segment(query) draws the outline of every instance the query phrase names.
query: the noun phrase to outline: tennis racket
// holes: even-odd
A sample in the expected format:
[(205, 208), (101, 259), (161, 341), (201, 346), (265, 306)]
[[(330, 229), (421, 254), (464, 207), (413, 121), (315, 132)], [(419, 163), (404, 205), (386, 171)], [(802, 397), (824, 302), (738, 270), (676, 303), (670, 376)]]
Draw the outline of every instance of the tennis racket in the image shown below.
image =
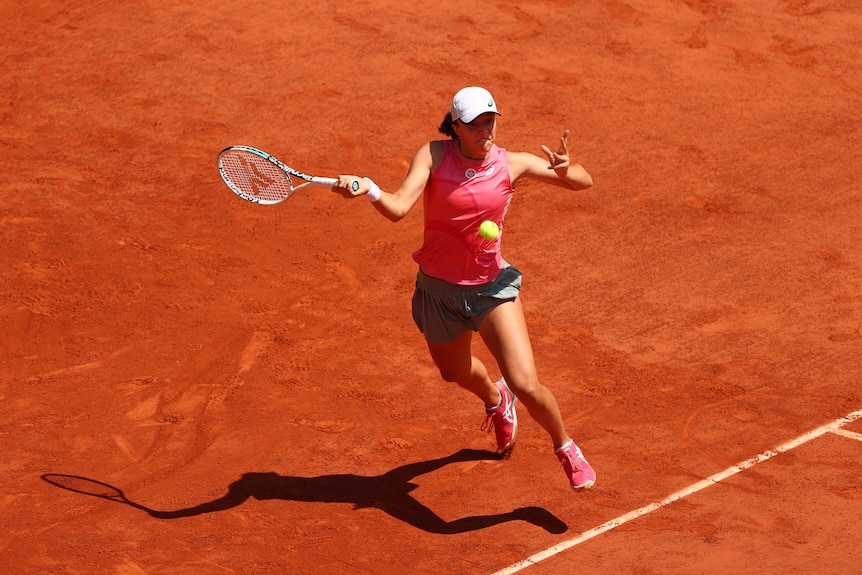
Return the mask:
[[(294, 169), (265, 152), (251, 147), (243, 146), (231, 146), (221, 151), (218, 156), (218, 166), (221, 177), (229, 188), (240, 197), (248, 201), (264, 205), (278, 204), (290, 198), (298, 189), (311, 185), (334, 186), (338, 179), (309, 175)], [(352, 185), (354, 192), (358, 187), (358, 182), (354, 181)]]

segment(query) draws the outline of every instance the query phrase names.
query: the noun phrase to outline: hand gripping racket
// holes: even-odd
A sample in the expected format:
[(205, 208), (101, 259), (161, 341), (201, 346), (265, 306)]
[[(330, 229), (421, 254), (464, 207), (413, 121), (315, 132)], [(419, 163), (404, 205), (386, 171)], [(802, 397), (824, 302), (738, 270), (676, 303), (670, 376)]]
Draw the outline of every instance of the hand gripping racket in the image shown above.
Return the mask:
[[(264, 205), (278, 204), (288, 199), (293, 193), (302, 188), (313, 184), (325, 186), (333, 186), (339, 181), (335, 178), (312, 176), (291, 168), (265, 152), (251, 147), (243, 146), (232, 146), (220, 151), (218, 158), (218, 166), (221, 177), (229, 188), (240, 197), (248, 201)], [(358, 182), (354, 181), (352, 186), (354, 190), (358, 189)], [(298, 185), (294, 183), (294, 179), (302, 181)]]

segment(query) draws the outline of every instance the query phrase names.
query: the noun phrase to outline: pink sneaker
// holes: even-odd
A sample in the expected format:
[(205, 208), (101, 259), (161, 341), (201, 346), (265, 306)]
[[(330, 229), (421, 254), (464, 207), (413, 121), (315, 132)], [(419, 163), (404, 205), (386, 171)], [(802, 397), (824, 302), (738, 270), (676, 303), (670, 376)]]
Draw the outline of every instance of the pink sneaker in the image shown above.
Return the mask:
[(596, 473), (584, 457), (579, 447), (572, 441), (569, 442), (555, 451), (568, 478), (573, 490), (580, 490), (587, 489), (593, 486), (596, 480)]
[(480, 429), (490, 432), (493, 426), (495, 433), (499, 454), (509, 454), (513, 448), (518, 428), (517, 415), (515, 408), (517, 397), (512, 394), (503, 378), (495, 383), (502, 399), (500, 405), (492, 409), (486, 409), (486, 418)]

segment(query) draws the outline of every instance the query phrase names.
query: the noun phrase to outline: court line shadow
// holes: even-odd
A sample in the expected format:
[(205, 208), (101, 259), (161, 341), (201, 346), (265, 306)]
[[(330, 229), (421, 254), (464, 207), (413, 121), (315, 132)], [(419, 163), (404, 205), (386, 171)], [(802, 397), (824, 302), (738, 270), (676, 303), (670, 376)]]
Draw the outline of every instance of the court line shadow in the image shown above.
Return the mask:
[[(244, 474), (229, 486), (226, 494), (220, 498), (191, 507), (169, 511), (158, 511), (129, 500), (120, 489), (106, 483), (80, 476), (57, 474), (44, 474), (41, 479), (57, 487), (125, 504), (145, 512), (157, 519), (170, 520), (223, 511), (239, 506), (249, 499), (336, 503), (353, 503), (354, 509), (376, 508), (416, 528), (435, 534), (455, 534), (473, 531), (512, 521), (525, 521), (554, 534), (564, 533), (568, 528), (567, 524), (542, 507), (522, 507), (509, 512), (490, 515), (470, 516), (447, 522), (409, 494), (419, 486), (410, 480), (422, 475), (432, 472), (452, 463), (501, 459), (500, 455), (490, 451), (463, 449), (447, 457), (407, 464), (377, 476), (361, 476), (350, 474), (326, 475), (314, 477), (283, 476), (273, 472), (252, 472)], [(505, 501), (505, 497), (495, 497), (495, 501)]]

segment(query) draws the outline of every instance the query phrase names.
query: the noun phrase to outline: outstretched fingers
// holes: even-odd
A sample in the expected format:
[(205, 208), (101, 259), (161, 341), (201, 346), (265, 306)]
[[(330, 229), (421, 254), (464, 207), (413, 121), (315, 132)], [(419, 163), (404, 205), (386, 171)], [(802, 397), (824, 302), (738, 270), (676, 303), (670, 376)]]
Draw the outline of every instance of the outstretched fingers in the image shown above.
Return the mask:
[(548, 170), (554, 170), (560, 168), (568, 168), (570, 160), (567, 144), (567, 139), (570, 131), (566, 129), (560, 139), (560, 144), (558, 150), (555, 152), (546, 146), (542, 144), (542, 150), (548, 158), (549, 163)]

